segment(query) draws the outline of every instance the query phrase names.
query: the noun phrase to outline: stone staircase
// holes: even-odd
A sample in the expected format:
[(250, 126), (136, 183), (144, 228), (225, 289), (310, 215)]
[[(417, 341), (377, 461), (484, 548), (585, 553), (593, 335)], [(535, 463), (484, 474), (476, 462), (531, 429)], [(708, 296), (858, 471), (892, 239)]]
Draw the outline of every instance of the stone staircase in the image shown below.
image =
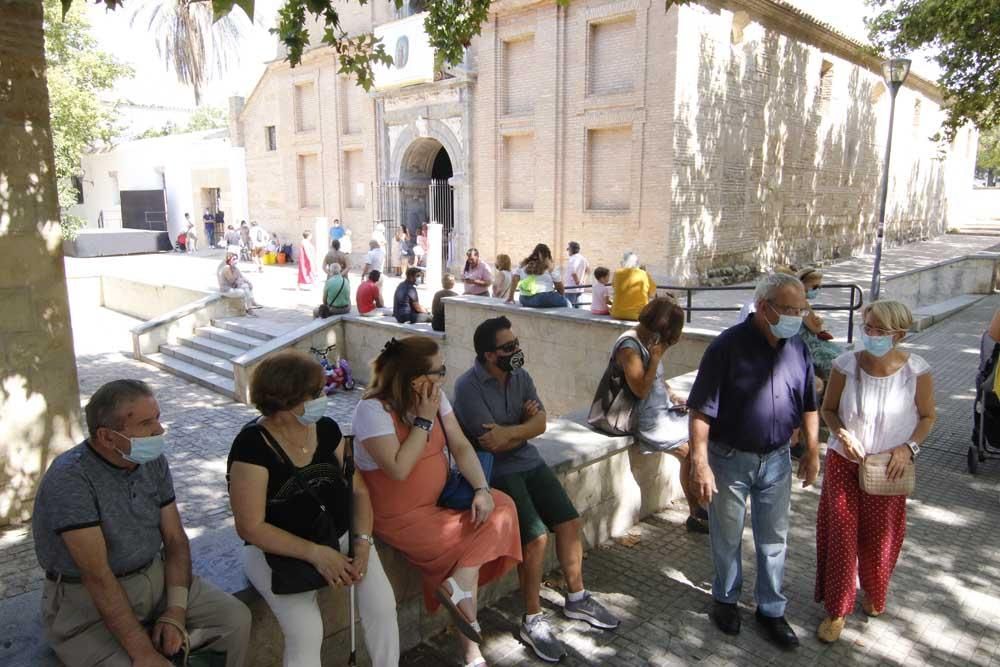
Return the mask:
[(161, 344), (158, 352), (146, 356), (147, 361), (170, 373), (206, 387), (226, 396), (235, 398), (235, 386), (232, 360), (283, 333), (286, 327), (276, 327), (274, 322), (248, 317), (233, 317), (213, 320), (210, 325), (199, 327), (190, 335), (181, 337), (177, 344)]

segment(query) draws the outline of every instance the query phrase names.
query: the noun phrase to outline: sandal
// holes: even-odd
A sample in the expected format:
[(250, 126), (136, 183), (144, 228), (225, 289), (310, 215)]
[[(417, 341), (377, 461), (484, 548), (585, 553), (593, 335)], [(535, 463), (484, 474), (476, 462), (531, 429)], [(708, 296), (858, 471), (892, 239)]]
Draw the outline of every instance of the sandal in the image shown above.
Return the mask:
[(880, 610), (875, 609), (874, 604), (871, 602), (866, 593), (862, 592), (862, 599), (861, 603), (863, 611), (868, 617), (875, 618), (880, 616), (884, 613), (884, 609)]
[[(458, 606), (462, 600), (472, 599), (472, 593), (462, 589), (453, 577), (449, 577), (435, 590), (435, 596), (448, 611), (452, 617), (457, 629), (466, 637), (477, 644), (482, 643), (483, 639), (480, 626), (476, 621), (470, 621)], [(450, 585), (451, 593), (446, 590), (445, 584)]]

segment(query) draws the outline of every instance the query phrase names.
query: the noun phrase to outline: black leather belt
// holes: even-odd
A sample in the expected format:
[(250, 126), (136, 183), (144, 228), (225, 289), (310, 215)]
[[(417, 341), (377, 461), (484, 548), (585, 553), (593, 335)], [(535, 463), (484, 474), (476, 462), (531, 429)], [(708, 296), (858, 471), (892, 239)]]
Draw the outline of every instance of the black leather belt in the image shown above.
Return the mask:
[[(62, 574), (50, 571), (46, 571), (45, 576), (47, 580), (58, 583), (61, 581), (63, 583), (78, 584), (82, 583), (82, 578), (78, 576)], [(117, 574), (114, 576), (118, 579), (124, 578), (141, 573), (148, 569), (154, 563), (151, 561), (140, 567), (122, 574)]]

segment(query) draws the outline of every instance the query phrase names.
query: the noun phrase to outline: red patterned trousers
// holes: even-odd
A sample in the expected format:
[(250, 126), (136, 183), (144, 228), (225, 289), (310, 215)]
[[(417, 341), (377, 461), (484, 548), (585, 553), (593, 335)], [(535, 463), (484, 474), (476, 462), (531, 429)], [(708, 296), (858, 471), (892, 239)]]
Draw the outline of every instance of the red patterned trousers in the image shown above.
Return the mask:
[(857, 579), (875, 609), (884, 610), (890, 579), (901, 549), (906, 529), (906, 496), (873, 496), (860, 491), (858, 480), (858, 465), (829, 449), (827, 455), (816, 529), (817, 566), (815, 600), (823, 603), (830, 617), (845, 617), (854, 609)]

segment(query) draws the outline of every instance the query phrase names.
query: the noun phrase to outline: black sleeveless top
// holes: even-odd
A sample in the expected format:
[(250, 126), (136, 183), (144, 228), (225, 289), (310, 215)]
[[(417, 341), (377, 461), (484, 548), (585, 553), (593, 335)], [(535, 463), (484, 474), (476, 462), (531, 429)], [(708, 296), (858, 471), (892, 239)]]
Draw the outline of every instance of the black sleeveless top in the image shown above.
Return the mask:
[[(264, 467), (268, 471), (265, 522), (309, 540), (312, 526), (321, 510), (317, 503), (294, 477), (288, 466), (268, 444), (262, 432), (267, 430), (254, 420), (244, 426), (233, 442), (227, 464), (227, 475), (235, 461)], [(316, 422), (317, 446), (312, 459), (307, 465), (298, 469), (298, 479), (305, 484), (322, 500), (333, 519), (339, 537), (347, 531), (350, 525), (348, 489), (342, 468), (336, 457), (335, 451), (342, 437), (338, 424), (326, 416)], [(267, 432), (273, 442), (277, 444), (273, 435)]]

